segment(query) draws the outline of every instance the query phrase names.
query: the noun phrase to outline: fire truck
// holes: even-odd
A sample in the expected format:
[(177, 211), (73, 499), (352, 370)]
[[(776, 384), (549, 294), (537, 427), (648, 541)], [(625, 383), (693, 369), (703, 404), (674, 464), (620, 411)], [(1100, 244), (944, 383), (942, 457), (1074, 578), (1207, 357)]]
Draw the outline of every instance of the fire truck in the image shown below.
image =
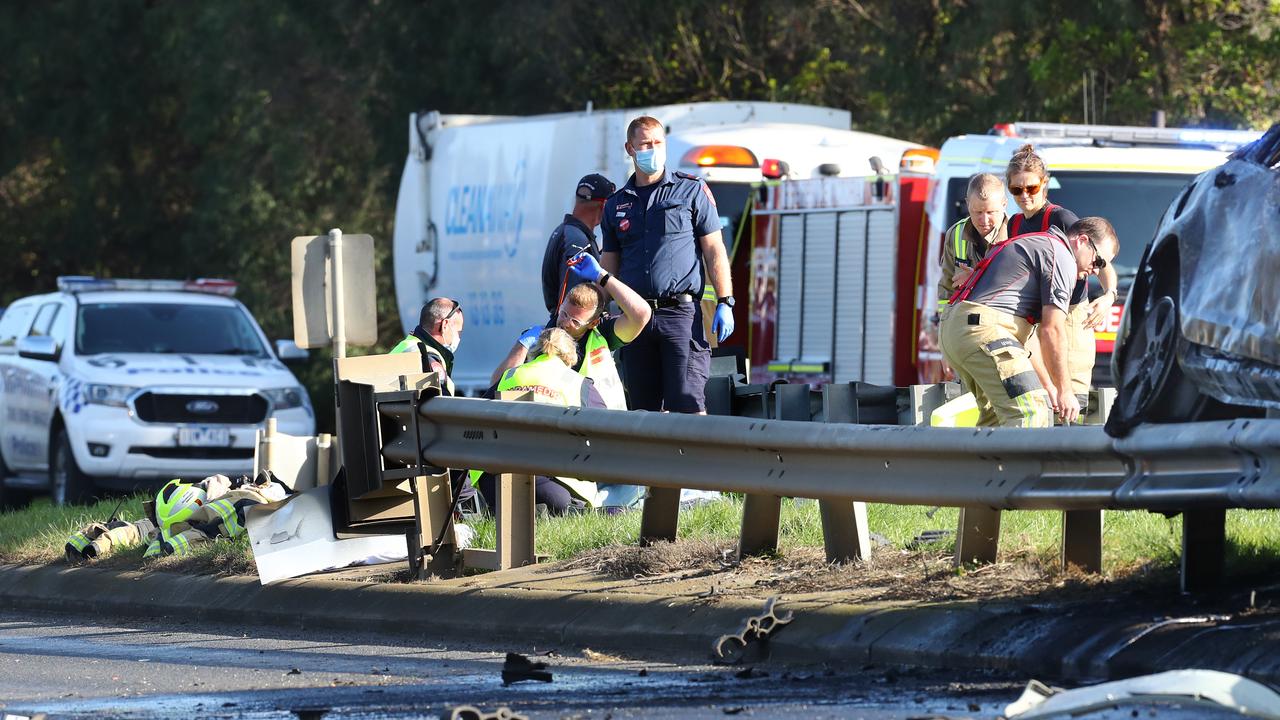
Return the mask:
[[(882, 170), (869, 178), (822, 178), (762, 183), (754, 204), (750, 256), (742, 270), (750, 275), (750, 328), (747, 342), (752, 382), (792, 381), (817, 384), (857, 380), (879, 384), (933, 383), (945, 379), (936, 333), (936, 289), (943, 231), (966, 214), (965, 193), (969, 176), (984, 171), (1003, 176), (1008, 160), (1021, 145), (1032, 142), (1050, 170), (1049, 199), (1083, 216), (1100, 215), (1114, 223), (1122, 246), (1114, 262), (1120, 279), (1120, 296), (1105, 327), (1095, 335), (1099, 350), (1093, 384), (1110, 386), (1110, 356), (1127, 290), (1161, 215), (1180, 189), (1199, 173), (1224, 162), (1231, 150), (1260, 136), (1258, 132), (1030, 123), (998, 124), (987, 135), (962, 135), (948, 139), (940, 149), (914, 148), (902, 154), (896, 177)], [(1010, 196), (1007, 212), (1020, 212)], [(1094, 278), (1090, 296), (1101, 294)]]

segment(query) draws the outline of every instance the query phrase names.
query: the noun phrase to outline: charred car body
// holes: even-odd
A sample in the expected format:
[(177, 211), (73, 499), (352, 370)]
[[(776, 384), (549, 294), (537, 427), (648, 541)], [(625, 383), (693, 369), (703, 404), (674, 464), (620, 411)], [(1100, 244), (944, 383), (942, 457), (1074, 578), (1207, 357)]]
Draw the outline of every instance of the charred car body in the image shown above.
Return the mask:
[(1280, 130), (1278, 123), (1258, 140), (1237, 150), (1224, 165), (1201, 174), (1178, 195), (1165, 213), (1142, 258), (1121, 323), (1112, 362), (1118, 393), (1106, 430), (1117, 437), (1143, 422), (1178, 422), (1256, 416), (1280, 409)]

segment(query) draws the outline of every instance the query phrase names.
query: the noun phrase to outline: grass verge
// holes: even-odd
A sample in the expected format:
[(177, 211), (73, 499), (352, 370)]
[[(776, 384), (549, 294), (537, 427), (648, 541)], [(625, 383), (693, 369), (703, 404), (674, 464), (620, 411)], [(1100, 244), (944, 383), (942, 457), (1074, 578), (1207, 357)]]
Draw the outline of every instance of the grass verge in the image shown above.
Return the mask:
[[(119, 503), (119, 515), (127, 520), (140, 517), (143, 494), (81, 507), (56, 507), (41, 499), (22, 510), (0, 514), (0, 564), (45, 564), (62, 562), (66, 537), (90, 522), (106, 520)], [(1175, 569), (1180, 555), (1181, 518), (1142, 512), (1110, 512), (1106, 514), (1103, 543), (1106, 578)], [(929, 567), (931, 557), (943, 558), (954, 549), (954, 534), (959, 513), (957, 509), (873, 504), (868, 507), (869, 523), (880, 551), (897, 550)], [(636, 546), (639, 534), (640, 512), (611, 516), (594, 513), (537, 519), (537, 551), (556, 560), (580, 559), (602, 548)], [(1227, 515), (1228, 573), (1244, 575), (1263, 574), (1280, 566), (1280, 510), (1232, 510)], [(1001, 530), (1001, 558), (1041, 568), (1055, 567), (1060, 549), (1061, 513), (1053, 511), (1005, 512)], [(680, 538), (702, 542), (689, 548), (682, 562), (693, 563), (697, 555), (735, 546), (742, 515), (742, 499), (728, 496), (721, 500), (681, 509)], [(255, 571), (246, 536), (233, 541), (218, 541), (199, 546), (190, 556), (157, 559), (144, 564), (149, 569), (199, 573), (251, 574)], [(806, 557), (820, 561), (823, 542), (817, 502), (788, 499), (782, 505), (778, 559)], [(95, 562), (99, 567), (143, 568), (140, 546)], [(492, 518), (471, 521), (477, 532), (475, 547), (495, 547), (495, 527)], [(654, 558), (619, 560), (617, 573), (644, 571), (644, 563), (665, 562)], [(917, 541), (925, 530), (943, 530), (942, 539), (932, 542)], [(598, 566), (608, 572), (608, 562)]]

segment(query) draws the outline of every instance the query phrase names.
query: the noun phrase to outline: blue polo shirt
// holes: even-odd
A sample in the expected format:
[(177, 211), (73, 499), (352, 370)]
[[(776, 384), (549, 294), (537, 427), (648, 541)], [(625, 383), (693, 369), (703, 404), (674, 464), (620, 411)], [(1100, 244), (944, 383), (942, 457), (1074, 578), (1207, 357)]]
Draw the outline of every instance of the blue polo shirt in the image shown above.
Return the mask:
[(637, 190), (633, 174), (626, 184), (606, 201), (601, 224), (603, 252), (620, 252), (619, 278), (643, 297), (650, 299), (664, 298), (687, 293), (701, 298), (703, 283), (703, 262), (697, 239), (721, 229), (720, 218), (710, 191), (701, 179), (683, 172), (664, 169), (663, 177), (653, 185)]

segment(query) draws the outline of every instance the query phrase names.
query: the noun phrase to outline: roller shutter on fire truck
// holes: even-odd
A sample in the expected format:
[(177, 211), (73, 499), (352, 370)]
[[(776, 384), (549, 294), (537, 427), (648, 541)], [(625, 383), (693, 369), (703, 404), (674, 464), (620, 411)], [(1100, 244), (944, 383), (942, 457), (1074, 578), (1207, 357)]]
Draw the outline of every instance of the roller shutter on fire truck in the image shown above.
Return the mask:
[[(871, 201), (871, 183), (842, 178), (843, 192), (800, 187), (805, 181), (791, 183), (775, 209), (757, 209), (757, 214), (776, 215), (767, 232), (776, 232), (776, 238), (766, 238), (766, 246), (776, 240), (777, 266), (777, 318), (774, 360), (765, 364), (765, 379), (786, 378), (802, 382), (839, 382), (860, 381), (885, 385), (893, 384), (894, 335), (892, 310), (895, 298), (896, 238), (895, 212), (891, 197)], [(824, 202), (830, 207), (806, 207)]]

